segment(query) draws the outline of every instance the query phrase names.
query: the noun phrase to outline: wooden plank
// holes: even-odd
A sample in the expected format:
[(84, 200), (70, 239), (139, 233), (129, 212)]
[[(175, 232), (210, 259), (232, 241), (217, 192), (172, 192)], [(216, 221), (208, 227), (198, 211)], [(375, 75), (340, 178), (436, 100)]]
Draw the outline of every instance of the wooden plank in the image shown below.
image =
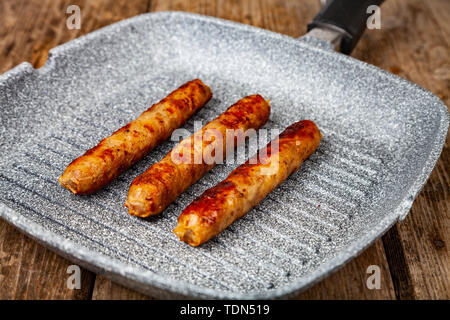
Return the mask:
[[(146, 12), (148, 5), (148, 0), (121, 1), (109, 0), (92, 1), (86, 0), (38, 0), (26, 1), (9, 0), (0, 2), (0, 56), (2, 60), (0, 64), (0, 74), (24, 61), (28, 61), (36, 67), (40, 67), (45, 63), (49, 49), (109, 24)], [(70, 5), (79, 5), (81, 13), (81, 29), (69, 30), (66, 25), (66, 19), (70, 16), (66, 12), (66, 8)]]
[(124, 287), (116, 283), (111, 281), (103, 276), (97, 275), (93, 292), (92, 299), (95, 300), (148, 300), (152, 298), (137, 292)]
[[(23, 61), (27, 61), (37, 68), (43, 65), (46, 61), (49, 49), (93, 30), (117, 21), (147, 11), (148, 0), (138, 1), (115, 1), (111, 0), (91, 1), (20, 0), (0, 1), (0, 73), (4, 72)], [(0, 221), (0, 299), (90, 299), (94, 285), (95, 275), (87, 270), (81, 269), (82, 282), (80, 290), (68, 290), (66, 283), (68, 277), (67, 268), (72, 263), (50, 251), (17, 231), (3, 221)], [(80, 30), (69, 30), (66, 26), (66, 9), (69, 4), (80, 5), (82, 21)]]
[[(386, 262), (382, 240), (378, 240), (370, 247), (359, 256), (351, 261), (341, 269), (297, 297), (297, 299), (315, 299), (336, 300), (345, 299), (362, 300), (369, 299), (373, 300), (392, 299), (396, 299), (389, 268)], [(374, 288), (370, 289), (367, 285), (368, 278), (373, 274), (373, 270), (367, 268), (371, 266), (378, 266), (380, 269), (380, 288)]]
[(72, 263), (40, 245), (33, 240), (22, 234), (13, 227), (2, 221), (0, 224), (0, 299), (90, 299), (95, 277), (91, 272), (81, 269), (81, 285), (80, 289), (69, 289), (67, 286), (67, 280), (71, 274), (67, 274), (67, 269)]

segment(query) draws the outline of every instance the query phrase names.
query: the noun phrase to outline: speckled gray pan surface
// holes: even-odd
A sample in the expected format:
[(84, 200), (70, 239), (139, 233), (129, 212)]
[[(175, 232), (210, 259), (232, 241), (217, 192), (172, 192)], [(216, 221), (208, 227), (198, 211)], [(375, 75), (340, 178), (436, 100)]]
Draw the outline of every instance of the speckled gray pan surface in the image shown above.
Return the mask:
[[(105, 28), (51, 50), (49, 62), (37, 71), (25, 62), (0, 77), (1, 138), (0, 143), (0, 212), (2, 217), (23, 231), (80, 264), (148, 294), (161, 297), (270, 298), (288, 297), (306, 288), (357, 255), (399, 219), (406, 215), (416, 195), (427, 179), (441, 151), (448, 126), (448, 114), (445, 105), (435, 96), (413, 84), (354, 59), (331, 51), (311, 39), (299, 40), (259, 29), (217, 19), (182, 13), (156, 13), (136, 17)], [(236, 165), (219, 165), (181, 196), (158, 217), (146, 220), (129, 216), (123, 206), (130, 183), (135, 176), (160, 159), (172, 148), (175, 142), (165, 142), (106, 188), (92, 196), (76, 196), (59, 186), (57, 178), (71, 161), (186, 81), (200, 77), (213, 91), (214, 98), (185, 125), (191, 132), (194, 120), (207, 121), (216, 117), (235, 101), (246, 95), (259, 93), (271, 101), (272, 113), (266, 127), (282, 130), (291, 123), (303, 119), (314, 120), (323, 132), (323, 140), (319, 149), (302, 167), (263, 201), (260, 205), (213, 240), (195, 249), (177, 240), (172, 230), (181, 211), (198, 195), (224, 178)]]

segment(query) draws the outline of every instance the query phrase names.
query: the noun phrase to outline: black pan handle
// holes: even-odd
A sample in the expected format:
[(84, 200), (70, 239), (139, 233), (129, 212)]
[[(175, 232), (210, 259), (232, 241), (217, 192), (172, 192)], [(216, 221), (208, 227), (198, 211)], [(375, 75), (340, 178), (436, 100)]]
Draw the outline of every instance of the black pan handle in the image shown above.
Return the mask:
[(367, 12), (368, 6), (375, 5), (379, 6), (385, 0), (329, 0), (308, 26), (308, 31), (317, 28), (327, 29), (339, 32), (341, 34), (340, 43), (340, 51), (346, 54), (350, 54), (353, 49), (356, 45), (358, 41), (365, 29), (367, 24), (367, 20), (371, 14)]

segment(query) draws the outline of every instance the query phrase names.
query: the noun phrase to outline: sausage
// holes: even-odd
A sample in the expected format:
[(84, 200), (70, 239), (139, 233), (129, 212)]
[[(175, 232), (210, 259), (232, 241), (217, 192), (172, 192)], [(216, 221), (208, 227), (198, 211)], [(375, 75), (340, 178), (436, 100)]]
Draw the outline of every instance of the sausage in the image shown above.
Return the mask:
[(121, 128), (69, 164), (59, 179), (61, 185), (76, 194), (91, 194), (110, 182), (132, 165), (141, 159), (151, 150), (161, 142), (168, 138), (175, 129), (183, 125), (195, 112), (206, 104), (212, 96), (210, 88), (197, 78), (186, 83), (171, 93), (165, 98), (152, 106), (144, 112), (136, 119)]
[(295, 172), (306, 159), (318, 148), (322, 135), (313, 121), (305, 120), (291, 125), (263, 149), (245, 163), (237, 168), (224, 180), (215, 186), (209, 189), (191, 203), (181, 214), (178, 219), (178, 224), (174, 230), (175, 235), (192, 246), (197, 246), (209, 240), (218, 234), (239, 218), (243, 216), (261, 201), (274, 189), (286, 179), (291, 173)]
[[(125, 205), (129, 210), (129, 214), (143, 217), (159, 214), (185, 190), (203, 176), (218, 162), (223, 160), (231, 141), (236, 145), (243, 142), (227, 134), (227, 130), (235, 132), (246, 132), (250, 129), (258, 129), (267, 122), (270, 112), (270, 106), (261, 95), (252, 95), (242, 99), (230, 107), (221, 115), (188, 138), (184, 139), (160, 161), (152, 165), (147, 171), (135, 178), (130, 187)], [(212, 159), (208, 155), (216, 151), (221, 151), (223, 156)]]

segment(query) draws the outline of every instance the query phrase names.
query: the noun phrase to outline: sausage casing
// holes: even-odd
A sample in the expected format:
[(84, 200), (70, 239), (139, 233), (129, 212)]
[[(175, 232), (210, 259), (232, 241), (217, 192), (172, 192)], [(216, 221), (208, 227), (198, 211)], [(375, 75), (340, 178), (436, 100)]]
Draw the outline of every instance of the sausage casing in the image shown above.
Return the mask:
[(161, 142), (169, 137), (174, 130), (184, 124), (190, 116), (206, 104), (212, 96), (211, 90), (199, 78), (186, 83), (171, 93), (165, 98), (152, 106), (144, 112), (136, 119), (118, 130), (69, 164), (60, 178), (58, 179), (61, 185), (76, 194), (91, 194), (114, 179), (132, 165), (141, 159), (151, 150)]
[[(223, 181), (206, 191), (189, 205), (178, 218), (178, 225), (173, 231), (180, 239), (193, 246), (197, 246), (207, 241), (218, 234), (236, 220), (243, 216), (261, 201), (275, 188), (300, 167), (301, 163), (311, 155), (318, 148), (322, 135), (313, 121), (305, 120), (293, 124), (284, 130), (278, 137), (245, 163), (237, 168)], [(278, 148), (273, 147), (278, 144)]]
[[(270, 112), (270, 106), (261, 95), (252, 95), (244, 98), (228, 108), (225, 112), (188, 138), (184, 139), (167, 155), (160, 161), (152, 165), (146, 172), (135, 178), (130, 187), (127, 200), (125, 206), (129, 208), (129, 214), (144, 217), (160, 213), (183, 192), (191, 185), (207, 173), (217, 162), (205, 161), (207, 152), (221, 144), (222, 156), (226, 153), (227, 145), (233, 138), (227, 138), (227, 130), (231, 130), (245, 132), (249, 129), (258, 129), (267, 122)], [(174, 161), (174, 154), (179, 152), (188, 154), (187, 161)], [(210, 132), (218, 133), (212, 140), (204, 137)], [(237, 145), (238, 141), (232, 144)], [(196, 141), (200, 138), (200, 142)]]

